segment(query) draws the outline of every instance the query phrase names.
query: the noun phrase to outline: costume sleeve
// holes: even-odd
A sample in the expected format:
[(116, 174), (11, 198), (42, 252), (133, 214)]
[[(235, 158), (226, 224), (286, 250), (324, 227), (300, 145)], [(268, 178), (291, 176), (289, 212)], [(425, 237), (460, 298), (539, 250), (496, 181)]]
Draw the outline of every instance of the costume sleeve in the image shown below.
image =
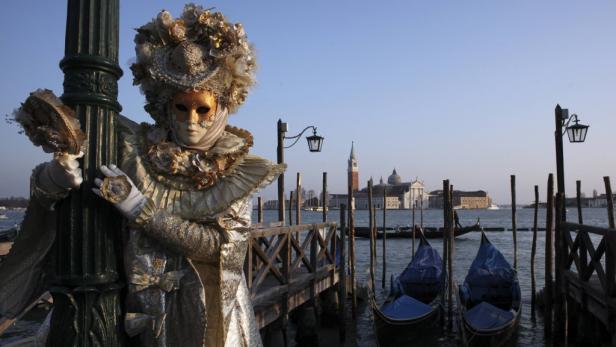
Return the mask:
[(41, 164), (34, 169), (31, 178), (31, 195), (28, 207), (20, 227), (20, 231), (8, 255), (0, 264), (0, 316), (12, 318), (17, 316), (33, 301), (42, 295), (46, 289), (47, 275), (51, 262), (48, 258), (49, 252), (55, 240), (56, 213), (50, 209), (56, 201), (62, 198), (62, 196), (55, 196), (44, 191), (36, 185), (38, 174), (45, 164)]
[(250, 202), (246, 200), (234, 204), (222, 215), (211, 222), (205, 223), (194, 222), (184, 219), (165, 210), (155, 208), (153, 203), (149, 198), (142, 211), (135, 221), (136, 224), (141, 225), (145, 233), (154, 238), (169, 248), (194, 260), (211, 261), (218, 259), (221, 245), (239, 236), (235, 228), (250, 226)]
[(225, 240), (226, 231), (222, 226), (216, 223), (198, 223), (189, 221), (161, 209), (155, 211), (143, 226), (143, 230), (150, 236), (156, 239), (167, 247), (192, 259), (204, 261), (212, 261), (218, 258), (220, 250), (220, 246)]
[(53, 211), (55, 206), (56, 202), (65, 198), (69, 195), (70, 190), (69, 189), (54, 193), (47, 191), (41, 187), (39, 183), (40, 177), (45, 172), (44, 168), (50, 163), (43, 163), (35, 167), (31, 175), (30, 181), (30, 185), (31, 197), (35, 200), (37, 204), (49, 211)]

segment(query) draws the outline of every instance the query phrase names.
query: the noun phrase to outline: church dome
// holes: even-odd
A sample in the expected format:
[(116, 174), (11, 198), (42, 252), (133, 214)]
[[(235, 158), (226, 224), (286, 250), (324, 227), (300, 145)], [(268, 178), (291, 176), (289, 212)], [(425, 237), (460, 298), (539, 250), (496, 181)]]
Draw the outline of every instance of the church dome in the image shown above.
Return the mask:
[(387, 181), (389, 185), (398, 185), (402, 183), (401, 178), (397, 173), (395, 168), (390, 176), (389, 176)]

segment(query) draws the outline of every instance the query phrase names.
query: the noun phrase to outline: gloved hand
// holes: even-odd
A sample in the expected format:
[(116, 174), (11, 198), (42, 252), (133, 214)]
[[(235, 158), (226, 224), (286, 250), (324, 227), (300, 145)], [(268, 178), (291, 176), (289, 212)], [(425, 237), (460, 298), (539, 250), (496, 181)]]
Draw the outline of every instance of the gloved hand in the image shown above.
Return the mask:
[(39, 187), (43, 190), (51, 194), (55, 194), (65, 192), (73, 188), (78, 188), (83, 181), (82, 175), (82, 171), (79, 166), (77, 159), (81, 158), (85, 153), (81, 152), (76, 155), (64, 153), (58, 154), (55, 155), (53, 160), (49, 162), (45, 166), (40, 172), (37, 182)]
[(110, 202), (113, 206), (117, 208), (122, 215), (126, 217), (129, 221), (133, 221), (140, 212), (147, 200), (146, 198), (139, 190), (128, 176), (113, 164), (108, 167), (104, 165), (100, 167), (100, 170), (106, 178), (103, 180), (96, 178), (94, 182), (98, 188), (92, 188), (93, 192), (100, 197)]

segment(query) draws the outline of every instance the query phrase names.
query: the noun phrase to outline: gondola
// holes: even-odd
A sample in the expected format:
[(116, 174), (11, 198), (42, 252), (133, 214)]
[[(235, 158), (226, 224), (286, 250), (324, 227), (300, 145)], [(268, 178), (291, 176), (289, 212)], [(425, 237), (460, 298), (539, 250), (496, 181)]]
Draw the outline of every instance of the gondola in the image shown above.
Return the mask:
[[(388, 228), (387, 235), (387, 239), (408, 238), (412, 238), (412, 230), (409, 228), (401, 228), (393, 230)], [(426, 239), (431, 239), (442, 238), (443, 236), (442, 228), (431, 228), (427, 227), (423, 229), (423, 234)], [(482, 230), (478, 220), (474, 225), (461, 228), (455, 228), (454, 233), (454, 238), (470, 232)], [(370, 238), (370, 227), (355, 227), (355, 236), (362, 238)], [(383, 237), (382, 228), (377, 230), (377, 239), (381, 239)]]
[(463, 343), (468, 346), (505, 346), (514, 344), (519, 323), (521, 309), (520, 288), (516, 272), (496, 247), (491, 243), (482, 231), (481, 244), (479, 250), (471, 266), (464, 282), (459, 288), (457, 299), (460, 327)]
[[(374, 319), (374, 324), (377, 340), (380, 346), (397, 346), (415, 342), (421, 339), (422, 343), (438, 337), (437, 333), (439, 318), (442, 313), (439, 297), (444, 288), (441, 284), (442, 277), (442, 261), (437, 251), (433, 249), (422, 234), (419, 232), (420, 243), (414, 257), (405, 270), (396, 278), (392, 275), (389, 296), (381, 306), (377, 304), (372, 291), (370, 296)], [(430, 330), (434, 330), (434, 334), (429, 334)]]

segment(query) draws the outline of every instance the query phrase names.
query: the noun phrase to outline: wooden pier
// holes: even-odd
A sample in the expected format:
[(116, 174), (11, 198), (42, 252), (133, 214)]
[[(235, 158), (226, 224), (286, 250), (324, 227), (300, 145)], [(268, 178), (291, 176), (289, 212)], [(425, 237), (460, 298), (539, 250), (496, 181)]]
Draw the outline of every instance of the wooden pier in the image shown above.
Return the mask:
[[(344, 270), (341, 266), (345, 261), (343, 252), (341, 252), (343, 236), (337, 230), (336, 223), (331, 222), (316, 224), (303, 224), (291, 226), (267, 226), (257, 225), (251, 228), (251, 236), (245, 266), (246, 280), (250, 292), (258, 327), (262, 328), (278, 320), (285, 322), (290, 311), (308, 302), (315, 303), (315, 298), (322, 292), (345, 280)], [(345, 298), (338, 298), (341, 303)]]

